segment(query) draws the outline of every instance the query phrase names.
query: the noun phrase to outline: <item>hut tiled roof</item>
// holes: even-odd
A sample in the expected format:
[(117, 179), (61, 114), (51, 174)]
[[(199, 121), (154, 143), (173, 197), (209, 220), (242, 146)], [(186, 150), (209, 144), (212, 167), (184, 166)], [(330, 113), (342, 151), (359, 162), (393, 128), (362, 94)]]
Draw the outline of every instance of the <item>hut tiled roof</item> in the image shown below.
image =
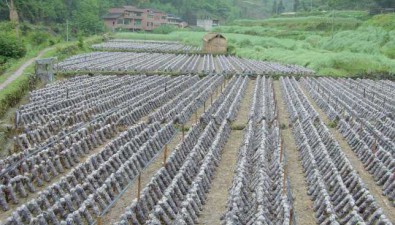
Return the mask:
[(122, 13), (109, 13), (107, 14), (101, 17), (104, 19), (116, 19), (122, 16)]
[(226, 39), (226, 37), (219, 33), (209, 33), (207, 34), (203, 37), (203, 40), (206, 42), (208, 42), (213, 39), (218, 37)]

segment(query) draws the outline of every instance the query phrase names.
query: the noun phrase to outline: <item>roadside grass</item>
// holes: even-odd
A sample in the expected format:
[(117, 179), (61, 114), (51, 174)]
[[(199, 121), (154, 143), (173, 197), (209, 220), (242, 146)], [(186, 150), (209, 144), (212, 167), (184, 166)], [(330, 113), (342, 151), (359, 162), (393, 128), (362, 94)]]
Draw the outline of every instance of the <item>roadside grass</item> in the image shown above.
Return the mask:
[[(361, 27), (355, 30), (337, 32), (333, 37), (316, 34), (311, 34), (302, 40), (287, 38), (280, 38), (269, 36), (250, 35), (230, 33), (224, 33), (228, 40), (228, 44), (236, 52), (236, 56), (253, 59), (273, 61), (290, 64), (296, 64), (310, 68), (315, 70), (318, 75), (335, 76), (343, 77), (355, 75), (379, 73), (395, 73), (395, 62), (392, 58), (395, 54), (393, 42), (394, 32), (390, 32), (378, 27)], [(173, 40), (197, 46), (201, 45), (204, 32), (174, 32), (167, 35), (128, 33), (117, 33), (115, 38), (145, 39), (158, 40)]]
[(333, 28), (337, 30), (355, 29), (361, 25), (364, 21), (354, 18), (336, 17), (335, 13), (335, 17), (323, 16), (310, 16), (302, 17), (280, 18), (271, 18), (263, 20), (245, 20), (247, 19), (240, 20), (236, 20), (230, 25), (247, 26), (259, 26), (275, 28), (280, 29), (289, 29), (303, 31), (329, 31)]
[[(24, 70), (23, 74), (8, 85), (0, 91), (0, 118), (4, 119), (3, 116), (8, 113), (6, 112), (11, 108), (19, 104), (19, 102), (30, 90), (34, 89), (38, 82), (30, 75), (34, 73), (34, 62)], [(94, 43), (102, 41), (102, 37), (98, 36), (95, 36), (88, 38), (84, 41), (85, 45), (82, 49), (78, 47), (78, 43), (76, 40), (75, 42), (61, 43), (54, 45), (54, 48), (44, 54), (42, 58), (51, 57), (58, 57), (59, 61), (70, 56), (77, 54), (91, 51), (89, 47)], [(23, 62), (18, 62), (19, 67), (20, 66), (29, 59), (24, 59)], [(12, 74), (15, 70), (8, 72)], [(9, 121), (9, 119), (5, 119), (4, 121)], [(36, 57), (34, 55), (30, 57)], [(14, 69), (17, 69), (16, 65)]]

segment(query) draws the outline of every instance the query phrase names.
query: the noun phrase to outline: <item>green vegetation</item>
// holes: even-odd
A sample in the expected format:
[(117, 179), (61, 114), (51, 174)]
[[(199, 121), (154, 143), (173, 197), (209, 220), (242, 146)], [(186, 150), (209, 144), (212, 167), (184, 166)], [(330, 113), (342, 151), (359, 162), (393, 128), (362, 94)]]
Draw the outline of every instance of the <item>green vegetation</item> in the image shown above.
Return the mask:
[[(8, 109), (17, 105), (20, 101), (29, 91), (33, 89), (39, 84), (35, 77), (30, 75), (34, 73), (34, 66), (33, 64), (24, 71), (24, 74), (15, 80), (5, 88), (0, 91), (0, 117), (4, 116)], [(60, 60), (69, 57), (73, 55), (90, 51), (91, 50), (85, 46), (90, 46), (95, 43), (101, 42), (103, 37), (95, 36), (85, 39), (85, 42), (82, 38), (81, 40), (67, 43), (60, 43), (55, 45), (53, 49), (49, 50), (43, 57), (56, 57)], [(8, 73), (12, 75), (12, 70)], [(0, 77), (1, 79), (4, 75)]]
[[(223, 26), (216, 30), (227, 36), (229, 53), (235, 53), (237, 56), (260, 60), (267, 60), (300, 65), (314, 69), (318, 75), (337, 76), (344, 76), (363, 75), (370, 76), (374, 74), (395, 74), (395, 31), (388, 28), (395, 15), (390, 14), (375, 16), (365, 21), (354, 18), (347, 18), (343, 12), (335, 13), (343, 16), (335, 21), (338, 25), (332, 28), (330, 23), (324, 26), (316, 26), (317, 22), (328, 20), (329, 16), (324, 16), (319, 20), (314, 20), (309, 17), (298, 17), (296, 21), (305, 21), (305, 25), (296, 23), (290, 18), (278, 18), (248, 22), (242, 21), (243, 25)], [(117, 33), (116, 37), (120, 38), (166, 40), (175, 40), (196, 46), (200, 46), (205, 32), (175, 31), (166, 35), (157, 34), (123, 33)], [(378, 21), (382, 22), (384, 27), (380, 27)], [(364, 14), (355, 12), (354, 15), (360, 15)], [(236, 24), (241, 22), (236, 20)], [(341, 24), (343, 21), (347, 25)]]

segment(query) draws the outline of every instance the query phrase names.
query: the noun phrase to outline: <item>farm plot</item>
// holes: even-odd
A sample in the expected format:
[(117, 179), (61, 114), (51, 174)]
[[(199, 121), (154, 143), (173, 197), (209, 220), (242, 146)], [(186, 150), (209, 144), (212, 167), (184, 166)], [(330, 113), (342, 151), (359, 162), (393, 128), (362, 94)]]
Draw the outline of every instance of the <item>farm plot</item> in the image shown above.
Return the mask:
[(306, 78), (302, 80), (303, 85), (309, 92), (312, 97), (328, 116), (330, 120), (337, 124), (338, 129), (347, 141), (368, 172), (372, 175), (376, 184), (382, 187), (383, 195), (387, 197), (395, 207), (395, 180), (394, 176), (395, 170), (395, 123), (394, 119), (395, 111), (395, 94), (392, 82), (381, 81), (376, 84), (368, 80), (352, 80), (340, 79), (336, 80), (327, 78), (311, 79)]
[(58, 64), (57, 69), (61, 72), (126, 72), (153, 72), (182, 73), (205, 74), (221, 73), (228, 74), (262, 74), (269, 75), (273, 74), (298, 75), (311, 75), (315, 72), (306, 68), (295, 65), (283, 65), (278, 63), (252, 60), (243, 59), (232, 56), (226, 56), (222, 55), (214, 56), (209, 54), (205, 55), (170, 54), (154, 53), (113, 52), (93, 52), (74, 56)]
[[(2, 217), (9, 216), (6, 224), (26, 223), (45, 220), (51, 225), (78, 212), (85, 213), (85, 207), (90, 208), (100, 199), (101, 208), (110, 200), (107, 195), (98, 195), (109, 188), (119, 192), (126, 179), (131, 179), (144, 169), (155, 156), (171, 138), (175, 131), (174, 122), (170, 121), (161, 126), (159, 122), (146, 123), (139, 120), (155, 110), (159, 110), (166, 103), (182, 93), (195, 96), (188, 106), (182, 107), (173, 115), (182, 118), (193, 113), (193, 109), (200, 106), (218, 86), (222, 85), (223, 76), (210, 76), (198, 81), (192, 76), (185, 76), (174, 78), (156, 76), (92, 77), (84, 76), (49, 86), (32, 94), (32, 102), (21, 108), (21, 118), (27, 113), (26, 120), (21, 119), (25, 131), (17, 138), (23, 151), (14, 154), (1, 161), (2, 168), (1, 202), (2, 210), (7, 211)], [(76, 126), (60, 129), (61, 125), (70, 122), (82, 121)], [(42, 118), (34, 116), (43, 106), (48, 115)], [(90, 92), (80, 87), (89, 82), (94, 87)], [(191, 91), (191, 87), (195, 88), (203, 84), (202, 94)], [(118, 85), (118, 93), (114, 94), (109, 87), (113, 83)], [(88, 111), (85, 117), (74, 113), (65, 114), (74, 110), (81, 112)], [(57, 89), (66, 90), (64, 94), (52, 95)], [(140, 81), (140, 84), (133, 83), (135, 79)], [(57, 136), (48, 139), (49, 134)], [(191, 81), (196, 81), (191, 84), (183, 86)], [(35, 132), (30, 131), (32, 127), (36, 128)], [(151, 83), (161, 81), (154, 86)], [(105, 102), (108, 97), (111, 101)], [(106, 139), (111, 141), (105, 144)], [(99, 151), (93, 150), (100, 147)], [(98, 105), (92, 103), (103, 103)], [(63, 110), (62, 114), (57, 112)]]
[[(198, 224), (203, 214), (211, 224), (296, 224), (301, 213), (310, 212), (309, 224), (314, 224), (314, 215), (317, 224), (392, 224), (391, 206), (382, 205), (393, 201), (393, 91), (394, 83), (382, 81), (378, 83), (366, 80), (349, 80), (322, 78), (302, 78), (299, 82), (292, 78), (280, 78), (280, 84), (263, 75), (252, 78), (246, 74), (231, 76), (215, 74), (210, 76), (180, 75), (176, 77), (155, 75), (93, 76), (84, 75), (52, 83), (42, 89), (31, 92), (29, 102), (18, 109), (15, 122), (19, 133), (15, 138), (14, 153), (0, 161), (1, 178), (0, 191), (0, 221), (5, 225), (40, 224), (96, 224), (99, 217), (107, 224)], [(305, 93), (305, 89), (330, 117), (373, 177), (377, 184), (366, 184), (366, 176), (361, 175), (361, 167), (355, 167), (339, 143), (322, 120), (322, 114)], [(291, 143), (284, 144), (283, 130), (288, 128), (279, 122), (280, 117), (277, 103), (288, 108), (290, 123), (297, 148), (291, 156), (298, 154), (301, 162), (287, 160)], [(234, 153), (232, 171), (227, 173), (227, 187), (218, 188), (218, 173), (228, 168), (224, 164), (231, 163), (221, 157)], [(312, 201), (299, 201), (301, 192), (291, 193), (295, 185), (305, 186)], [(221, 206), (212, 211), (216, 195), (221, 197)], [(140, 181), (142, 174), (146, 174), (143, 185), (134, 188)], [(276, 98), (275, 93), (280, 93), (280, 85), (283, 98)], [(302, 179), (304, 172), (306, 183), (293, 181)], [(300, 167), (290, 167), (289, 163), (297, 163)], [(385, 196), (377, 194), (376, 186)], [(210, 213), (221, 215), (208, 218)], [(237, 120), (241, 114), (244, 118), (242, 122)], [(234, 142), (234, 131), (239, 135)], [(167, 156), (169, 144), (173, 146)], [(300, 171), (289, 171), (294, 168)]]
[(306, 180), (308, 187), (308, 193), (311, 197), (314, 203), (315, 216), (318, 224), (392, 224), (388, 217), (378, 205), (358, 174), (351, 165), (338, 143), (331, 134), (326, 126), (319, 117), (319, 115), (307, 99), (297, 81), (293, 78), (281, 78), (283, 95), (289, 112), (293, 130), (304, 169)]
[(200, 47), (188, 46), (178, 42), (164, 41), (155, 41), (133, 40), (118, 39), (114, 39), (103, 43), (92, 45), (93, 50), (104, 51), (112, 51), (143, 52), (150, 52), (171, 53), (197, 53), (201, 51)]
[(230, 133), (230, 121), (235, 119), (246, 85), (248, 78), (239, 76), (232, 79), (227, 86), (224, 92), (200, 118), (200, 122), (194, 125), (187, 134), (184, 140), (170, 156), (165, 166), (158, 171), (144, 189), (139, 200), (135, 199), (127, 209), (117, 224), (170, 224), (174, 222), (176, 224), (192, 224), (196, 223), (199, 212), (201, 211), (211, 184), (212, 179), (221, 157), (221, 153)]
[(223, 220), (224, 224), (267, 224), (269, 220), (274, 224), (296, 224), (294, 214), (292, 208), (292, 197), (289, 187), (289, 182), (284, 171), (285, 157), (282, 149), (281, 136), (277, 118), (277, 113), (272, 80), (264, 77), (258, 77), (255, 88), (248, 123), (245, 131), (243, 143), (239, 151), (239, 155), (235, 172), (233, 183), (229, 191), (228, 206)]

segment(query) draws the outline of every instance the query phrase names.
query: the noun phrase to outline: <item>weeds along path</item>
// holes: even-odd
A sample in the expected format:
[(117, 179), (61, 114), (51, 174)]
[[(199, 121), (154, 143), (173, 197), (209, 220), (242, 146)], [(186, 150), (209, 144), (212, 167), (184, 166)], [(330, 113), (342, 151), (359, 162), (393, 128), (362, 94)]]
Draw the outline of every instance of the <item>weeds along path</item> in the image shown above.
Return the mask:
[[(228, 191), (232, 184), (234, 172), (238, 156), (238, 150), (243, 140), (244, 134), (244, 130), (235, 130), (233, 128), (226, 144), (224, 147), (220, 163), (215, 173), (211, 188), (207, 196), (207, 201), (199, 217), (199, 225), (220, 225), (220, 218), (226, 210), (226, 205), (228, 197)], [(248, 80), (247, 89), (241, 104), (236, 120), (233, 124), (236, 125), (245, 125), (247, 122), (255, 85), (255, 80)]]
[(39, 52), (39, 54), (35, 57), (30, 59), (19, 67), (12, 75), (7, 78), (4, 82), (0, 84), (0, 91), (2, 90), (15, 80), (20, 76), (21, 76), (26, 68), (35, 62), (35, 60), (40, 58), (47, 52), (53, 49), (52, 47), (48, 48), (47, 48)]
[(311, 97), (308, 92), (303, 85), (299, 85), (302, 91), (309, 101), (313, 107), (318, 113), (323, 122), (324, 122), (335, 139), (336, 139), (344, 153), (347, 157), (354, 169), (356, 170), (366, 187), (375, 199), (375, 200), (378, 205), (382, 209), (384, 213), (391, 221), (395, 221), (395, 216), (394, 209), (391, 205), (392, 203), (386, 198), (382, 196), (382, 192), (381, 187), (376, 184), (373, 178), (369, 173), (364, 167), (362, 162), (358, 158), (352, 150), (351, 148), (340, 132), (338, 131), (336, 127), (331, 127), (329, 118), (327, 116), (316, 103)]
[[(115, 224), (119, 220), (120, 216), (124, 213), (126, 208), (137, 198), (138, 190), (138, 183), (136, 178), (135, 183), (130, 186), (123, 195), (114, 205), (102, 219), (103, 224)], [(163, 151), (146, 169), (142, 171), (141, 176), (141, 192), (152, 178), (159, 170), (163, 165), (164, 155)], [(168, 145), (167, 158), (172, 153), (178, 144), (182, 142), (182, 131), (178, 131), (171, 141)], [(186, 129), (196, 123), (196, 115), (198, 119), (204, 112), (204, 106), (195, 111), (198, 113), (194, 113), (186, 124), (185, 127)], [(216, 100), (221, 93), (221, 87), (218, 87), (217, 91), (213, 92), (212, 103)], [(211, 99), (209, 98), (205, 104), (206, 109), (211, 105)]]
[(294, 209), (296, 216), (296, 220), (297, 224), (317, 224), (314, 216), (313, 203), (310, 198), (307, 194), (307, 187), (304, 176), (303, 169), (301, 162), (299, 159), (299, 153), (296, 146), (295, 140), (290, 127), (289, 116), (285, 104), (283, 100), (281, 89), (281, 85), (280, 81), (276, 80), (274, 82), (274, 89), (276, 98), (276, 102), (278, 109), (278, 118), (280, 126), (284, 125), (287, 127), (281, 131), (284, 147), (285, 152), (287, 160), (285, 166), (285, 172), (287, 170), (290, 181), (291, 191), (294, 198)]

